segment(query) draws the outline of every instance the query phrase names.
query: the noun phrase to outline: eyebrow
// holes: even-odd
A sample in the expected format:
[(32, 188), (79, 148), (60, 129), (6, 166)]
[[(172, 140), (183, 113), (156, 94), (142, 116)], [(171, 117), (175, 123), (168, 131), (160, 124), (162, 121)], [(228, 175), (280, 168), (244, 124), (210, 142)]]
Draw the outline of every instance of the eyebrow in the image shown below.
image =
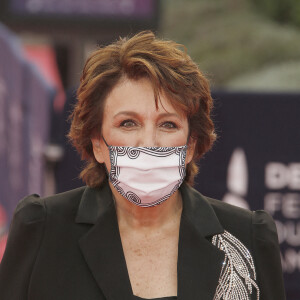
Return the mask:
[[(135, 117), (139, 117), (139, 114), (135, 112), (131, 111), (122, 111), (113, 116), (114, 119), (120, 115), (123, 115)], [(160, 118), (167, 117), (175, 117), (180, 120), (181, 120), (180, 116), (178, 114), (174, 113), (160, 113), (158, 117)]]

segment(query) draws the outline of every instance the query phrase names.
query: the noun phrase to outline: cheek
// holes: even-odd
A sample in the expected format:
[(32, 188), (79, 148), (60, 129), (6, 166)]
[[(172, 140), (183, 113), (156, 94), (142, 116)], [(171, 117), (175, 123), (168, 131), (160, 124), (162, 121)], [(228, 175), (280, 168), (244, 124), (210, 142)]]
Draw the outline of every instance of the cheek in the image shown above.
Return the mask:
[(110, 133), (110, 145), (117, 146), (136, 146), (138, 138), (136, 133), (127, 134), (125, 135), (119, 132), (114, 133), (114, 131), (111, 135)]
[(181, 146), (186, 145), (187, 139), (184, 133), (185, 132), (180, 132), (176, 134), (169, 133), (162, 135), (160, 139), (160, 143), (164, 146), (169, 146), (171, 147), (176, 146)]

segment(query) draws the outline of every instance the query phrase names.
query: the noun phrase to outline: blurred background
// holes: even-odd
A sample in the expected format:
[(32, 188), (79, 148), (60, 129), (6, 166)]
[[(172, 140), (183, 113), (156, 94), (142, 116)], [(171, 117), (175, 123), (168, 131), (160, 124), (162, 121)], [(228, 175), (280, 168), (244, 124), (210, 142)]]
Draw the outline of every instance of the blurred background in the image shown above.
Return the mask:
[(0, 7), (0, 260), (4, 250), (9, 226), (14, 209), (20, 199), (29, 194), (36, 193), (43, 196), (65, 191), (83, 185), (78, 176), (83, 164), (65, 137), (69, 129), (68, 116), (76, 99), (76, 91), (84, 63), (89, 54), (99, 46), (106, 45), (121, 36), (128, 36), (146, 28), (152, 30), (160, 37), (173, 40), (186, 46), (188, 54), (192, 57), (210, 80), (215, 104), (213, 115), (219, 137), (214, 147), (199, 163), (200, 171), (194, 186), (204, 194), (237, 205), (251, 209), (265, 209), (274, 217), (278, 230), (286, 290), (288, 300), (300, 300), (300, 58), (300, 0), (184, 0), (96, 0), (1, 0)]

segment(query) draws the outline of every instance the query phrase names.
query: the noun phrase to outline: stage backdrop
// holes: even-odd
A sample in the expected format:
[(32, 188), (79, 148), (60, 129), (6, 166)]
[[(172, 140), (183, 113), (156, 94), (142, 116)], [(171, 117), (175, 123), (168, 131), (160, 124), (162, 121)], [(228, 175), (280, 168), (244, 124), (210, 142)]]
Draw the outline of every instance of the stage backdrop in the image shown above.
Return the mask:
[(34, 66), (27, 61), (23, 54), (21, 44), (11, 31), (0, 24), (0, 262), (6, 244), (7, 232), (13, 212), (18, 202), (27, 195), (34, 193), (43, 194), (44, 184), (44, 169), (45, 165), (44, 152), (44, 147), (48, 142), (49, 138), (50, 116), (52, 101), (55, 95), (55, 89), (48, 84)]
[(300, 145), (300, 94), (255, 94), (218, 92), (213, 95), (215, 102), (214, 119), (219, 137), (213, 149), (199, 162), (200, 172), (196, 180), (196, 187), (202, 194), (253, 210), (264, 209), (270, 213), (275, 220), (278, 229), (286, 291), (288, 300), (300, 300), (300, 294)]

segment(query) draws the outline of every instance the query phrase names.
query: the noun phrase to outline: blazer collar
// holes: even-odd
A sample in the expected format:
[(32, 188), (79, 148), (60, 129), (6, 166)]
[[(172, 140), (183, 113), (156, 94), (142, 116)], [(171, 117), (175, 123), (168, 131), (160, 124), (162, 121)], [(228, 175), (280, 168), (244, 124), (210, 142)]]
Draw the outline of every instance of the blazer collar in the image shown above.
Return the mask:
[(189, 186), (183, 185), (181, 190), (183, 201), (183, 209), (180, 227), (178, 253), (178, 299), (183, 300), (192, 300), (196, 299), (207, 300), (212, 300), (216, 291), (224, 257), (224, 253), (212, 244), (210, 238), (216, 234), (223, 233), (224, 231), (213, 209), (205, 197)]
[(128, 300), (132, 299), (132, 291), (121, 241), (115, 209), (109, 185), (107, 184), (100, 189), (96, 189), (87, 187), (82, 197), (78, 210), (76, 218), (77, 223), (93, 224), (92, 228), (84, 235), (79, 239), (79, 245), (87, 264), (106, 299), (111, 300), (116, 300), (121, 299)]
[[(224, 231), (213, 209), (205, 197), (184, 183), (180, 188), (183, 200), (183, 209), (180, 226), (178, 252), (178, 300), (184, 300), (201, 299), (205, 300), (212, 299), (217, 286), (222, 264), (224, 257), (224, 253), (210, 243), (209, 237)], [(111, 300), (124, 299), (132, 300), (132, 291), (118, 227), (117, 219), (111, 191), (109, 185), (105, 184), (101, 189), (87, 187), (83, 195), (77, 212), (76, 223), (93, 224), (92, 228), (79, 240), (79, 245), (87, 263), (96, 281), (107, 299)]]
[(209, 237), (222, 232), (223, 234), (224, 230), (217, 217), (213, 209), (205, 197), (197, 191), (191, 187), (184, 183), (183, 183), (180, 189), (183, 200), (183, 216), (186, 217), (191, 224), (197, 231), (201, 236), (205, 237)]
[(77, 223), (96, 224), (97, 220), (108, 211), (114, 208), (112, 194), (108, 183), (107, 182), (100, 188), (94, 188), (86, 187), (81, 199), (78, 209), (75, 221)]

